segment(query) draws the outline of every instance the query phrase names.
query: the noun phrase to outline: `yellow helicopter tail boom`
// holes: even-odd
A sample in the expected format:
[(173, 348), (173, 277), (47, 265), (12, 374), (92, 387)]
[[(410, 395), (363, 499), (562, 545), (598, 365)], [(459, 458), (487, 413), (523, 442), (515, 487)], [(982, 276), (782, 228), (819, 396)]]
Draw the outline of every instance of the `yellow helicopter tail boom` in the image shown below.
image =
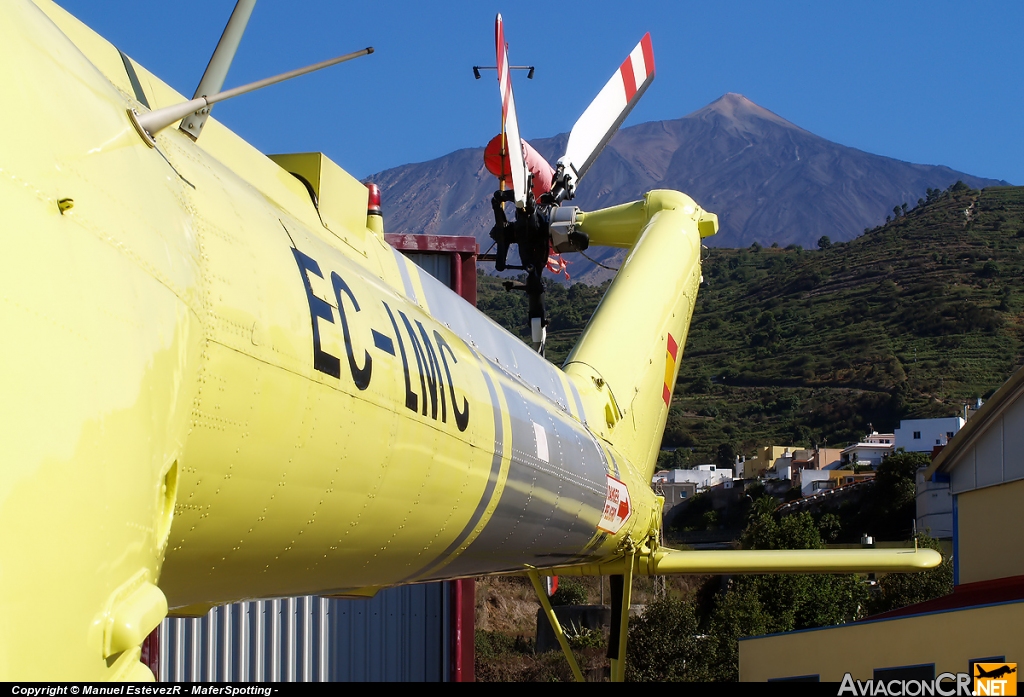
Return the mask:
[(718, 231), (717, 215), (703, 211), (691, 198), (679, 192), (662, 190), (649, 192), (643, 200), (591, 213), (581, 213), (578, 218), (579, 229), (589, 235), (592, 244), (632, 248), (586, 329), (564, 365), (564, 372), (573, 380), (585, 399), (592, 426), (648, 478), (653, 472), (701, 276), (700, 256), (701, 239)]

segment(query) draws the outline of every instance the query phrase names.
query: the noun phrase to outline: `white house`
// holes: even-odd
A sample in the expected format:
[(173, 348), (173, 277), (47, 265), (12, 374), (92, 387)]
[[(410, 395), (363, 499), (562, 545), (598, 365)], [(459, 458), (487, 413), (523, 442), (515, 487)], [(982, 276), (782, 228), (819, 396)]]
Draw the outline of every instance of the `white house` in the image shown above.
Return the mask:
[(846, 465), (858, 464), (869, 465), (876, 469), (883, 459), (894, 451), (895, 434), (891, 433), (879, 433), (874, 431), (861, 441), (845, 448), (841, 452), (841, 464)]
[(724, 482), (731, 482), (733, 478), (733, 470), (729, 468), (721, 468), (714, 465), (702, 465), (695, 469), (683, 469), (663, 470), (656, 473), (652, 479), (652, 485), (661, 484), (666, 491), (668, 486), (686, 483), (691, 483), (695, 485), (698, 492)]
[(793, 462), (793, 454), (787, 449), (786, 453), (780, 457), (776, 459), (773, 468), (766, 473), (767, 478), (771, 479), (788, 480), (792, 480), (794, 467)]
[(916, 477), (916, 526), (918, 531), (935, 538), (946, 539), (951, 538), (953, 534), (953, 499), (948, 481), (934, 481), (925, 477), (926, 467), (918, 470)]
[[(916, 486), (916, 519), (917, 529), (937, 538), (948, 538), (952, 536), (953, 524), (953, 499), (948, 481), (935, 481), (923, 478), (924, 468), (918, 472)], [(934, 448), (945, 446), (954, 435), (959, 432), (966, 422), (961, 416), (940, 418), (908, 420), (901, 421), (900, 427), (895, 430), (896, 446), (910, 452), (932, 452)]]
[(965, 421), (961, 416), (925, 419), (902, 420), (899, 428), (895, 429), (895, 446), (909, 452), (924, 452), (931, 453), (935, 446), (944, 446), (963, 426)]
[(806, 469), (801, 474), (801, 494), (805, 497), (810, 496), (820, 491), (835, 488), (836, 484), (836, 478), (830, 475), (830, 470), (814, 470)]

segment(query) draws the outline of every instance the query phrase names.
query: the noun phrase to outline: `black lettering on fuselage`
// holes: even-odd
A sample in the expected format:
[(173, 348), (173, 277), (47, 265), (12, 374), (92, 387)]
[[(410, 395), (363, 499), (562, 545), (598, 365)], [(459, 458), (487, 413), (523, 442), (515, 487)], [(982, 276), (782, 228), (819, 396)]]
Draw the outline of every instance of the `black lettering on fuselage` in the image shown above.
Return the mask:
[(429, 337), (421, 322), (417, 320), (415, 323), (423, 341), (425, 376), (429, 392), (431, 407), (431, 418), (437, 420), (438, 410), (438, 401), (440, 401), (442, 422), (446, 422), (447, 418), (446, 407), (446, 397), (441, 369)]
[(449, 390), (452, 408), (459, 431), (465, 431), (468, 425), (469, 417), (469, 410), (468, 399), (463, 396), (463, 407), (461, 411), (459, 409), (451, 374), (447, 359), (445, 357), (445, 349), (451, 355), (452, 363), (457, 365), (457, 360), (452, 349), (438, 331), (434, 330), (433, 335), (438, 347), (438, 354), (442, 361)]
[(418, 397), (416, 393), (412, 391), (408, 360), (406, 351), (399, 327), (393, 313), (387, 303), (382, 301), (390, 319), (398, 343), (402, 361), (406, 395), (405, 404), (407, 408), (413, 411), (417, 411), (418, 407)]
[(323, 279), (323, 275), (316, 261), (293, 247), (292, 251), (299, 268), (310, 310), (312, 327), (314, 368), (335, 378), (340, 378), (340, 359), (321, 350), (321, 342), (318, 322), (318, 318), (333, 324), (333, 314), (331, 306), (313, 293), (307, 272), (312, 273)]
[(360, 311), (359, 305), (350, 288), (336, 272), (331, 272), (332, 284), (335, 294), (343, 331), (343, 336), (350, 370), (354, 383), (359, 390), (365, 390), (369, 385), (372, 369), (372, 358), (369, 351), (364, 351), (365, 356), (364, 363), (361, 368), (357, 366), (352, 345), (351, 335), (342, 298), (342, 293), (346, 293), (356, 313)]
[[(450, 399), (458, 431), (465, 431), (469, 421), (469, 400), (463, 397), (461, 410), (458, 404), (450, 366), (457, 364), (457, 360), (451, 347), (438, 331), (434, 330), (431, 336), (419, 320), (410, 321), (403, 311), (396, 311), (405, 330), (401, 330), (395, 315), (386, 302), (382, 302), (394, 329), (402, 362), (406, 393), (406, 407), (425, 416), (429, 414), (430, 418), (447, 423), (447, 403)], [(412, 354), (419, 374), (420, 394), (413, 391), (414, 379), (411, 373), (408, 352)], [(450, 363), (445, 351), (451, 359)], [(447, 395), (445, 389), (447, 381)]]
[[(353, 333), (360, 333), (359, 322), (353, 325), (349, 320), (362, 310), (355, 293), (338, 272), (331, 272), (330, 279), (337, 305), (350, 374), (357, 390), (366, 390), (370, 384), (374, 360), (368, 348), (364, 348), (360, 361), (353, 343), (367, 347), (371, 344), (385, 355), (396, 356), (394, 341), (398, 346), (404, 379), (406, 408), (432, 420), (447, 423), (449, 401), (459, 432), (468, 429), (469, 415), (468, 399), (463, 396), (460, 408), (452, 375), (452, 368), (458, 361), (450, 345), (437, 330), (428, 331), (422, 321), (410, 318), (401, 310), (394, 310), (381, 300), (394, 332), (394, 340), (371, 327), (362, 329), (368, 332), (364, 343), (353, 340)], [(315, 370), (340, 379), (340, 359), (322, 349), (320, 321), (335, 324), (333, 308), (328, 302), (314, 294), (309, 274), (325, 279), (318, 262), (293, 247), (292, 251), (300, 272), (309, 305), (313, 339), (313, 364)], [(418, 378), (419, 390), (414, 389)]]
[[(421, 394), (423, 398), (421, 408), (422, 415), (427, 416), (427, 385), (424, 373), (424, 366), (425, 358), (423, 353), (423, 349), (410, 322), (404, 313), (399, 310), (398, 313), (402, 320), (407, 330), (407, 335), (410, 341), (410, 345), (417, 365), (421, 386)], [(436, 394), (432, 397), (436, 400)], [(434, 418), (436, 418), (436, 412)]]

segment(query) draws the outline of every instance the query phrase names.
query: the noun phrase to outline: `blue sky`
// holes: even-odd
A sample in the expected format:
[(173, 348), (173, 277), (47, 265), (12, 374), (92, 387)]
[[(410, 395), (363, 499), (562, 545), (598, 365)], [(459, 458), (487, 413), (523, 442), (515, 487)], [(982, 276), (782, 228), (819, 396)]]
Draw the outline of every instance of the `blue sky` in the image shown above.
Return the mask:
[[(866, 151), (918, 163), (943, 164), (972, 174), (1024, 185), (1024, 50), (1020, 38), (1024, 20), (1024, 2), (789, 2), (653, 3), (594, 2), (545, 5), (489, 2), (340, 2), (324, 0), (259, 0), (226, 85), (230, 87), (370, 45), (376, 54), (215, 106), (214, 115), (266, 153), (321, 150), (359, 178), (401, 164), (432, 159), (460, 148), (483, 146), (499, 127), (498, 89), (493, 72), (473, 80), (471, 65), (494, 65), (493, 25), (496, 12), (504, 14), (511, 63), (536, 65), (535, 80), (513, 74), (522, 133), (527, 140), (566, 131), (645, 31), (652, 33), (658, 77), (626, 124), (685, 116), (727, 92), (737, 92), (815, 134)], [(60, 4), (181, 92), (192, 94), (235, 1), (211, 0), (193, 4), (140, 2), (136, 0), (58, 0)]]

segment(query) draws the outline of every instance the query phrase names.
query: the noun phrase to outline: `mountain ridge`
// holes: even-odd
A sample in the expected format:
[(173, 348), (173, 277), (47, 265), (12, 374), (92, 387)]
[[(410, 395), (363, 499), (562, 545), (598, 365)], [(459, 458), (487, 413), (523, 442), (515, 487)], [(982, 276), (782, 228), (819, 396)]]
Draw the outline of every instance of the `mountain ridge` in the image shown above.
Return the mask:
[[(824, 249), (753, 247), (738, 249), (716, 248), (705, 251), (702, 283), (682, 357), (663, 442), (665, 448), (678, 448), (663, 465), (684, 466), (714, 462), (727, 444), (731, 458), (769, 442), (805, 447), (826, 442), (833, 447), (855, 442), (870, 430), (891, 431), (902, 419), (952, 416), (995, 391), (1024, 361), (1024, 187), (991, 187), (978, 192), (958, 183), (945, 191), (930, 191), (926, 202), (849, 242), (824, 245)], [(567, 289), (549, 280), (545, 300), (550, 320), (547, 357), (557, 364), (570, 353), (606, 288), (578, 283)], [(498, 278), (479, 276), (478, 308), (528, 341), (526, 300), (521, 293), (506, 292)]]
[[(959, 180), (975, 189), (1007, 183), (975, 176), (940, 165), (914, 164), (834, 143), (812, 133), (736, 93), (730, 93), (679, 119), (647, 122), (619, 130), (586, 176), (573, 203), (586, 211), (630, 201), (655, 188), (671, 188), (685, 192), (705, 208), (720, 215), (720, 233), (706, 241), (716, 247), (748, 247), (751, 243), (812, 246), (823, 234), (835, 241), (847, 241), (884, 222), (894, 205), (913, 204), (930, 189), (943, 189)], [(482, 148), (462, 148), (439, 158), (385, 170), (366, 178), (381, 187), (388, 230), (395, 232), (476, 236), (483, 250), (490, 246), (488, 233), (493, 223), (490, 201), (497, 180), (483, 167)], [(538, 152), (553, 163), (564, 151), (568, 133), (529, 141)], [(593, 283), (606, 275), (589, 268), (586, 261), (573, 259), (572, 269)], [(589, 254), (600, 261), (615, 257), (614, 250), (594, 250)]]

